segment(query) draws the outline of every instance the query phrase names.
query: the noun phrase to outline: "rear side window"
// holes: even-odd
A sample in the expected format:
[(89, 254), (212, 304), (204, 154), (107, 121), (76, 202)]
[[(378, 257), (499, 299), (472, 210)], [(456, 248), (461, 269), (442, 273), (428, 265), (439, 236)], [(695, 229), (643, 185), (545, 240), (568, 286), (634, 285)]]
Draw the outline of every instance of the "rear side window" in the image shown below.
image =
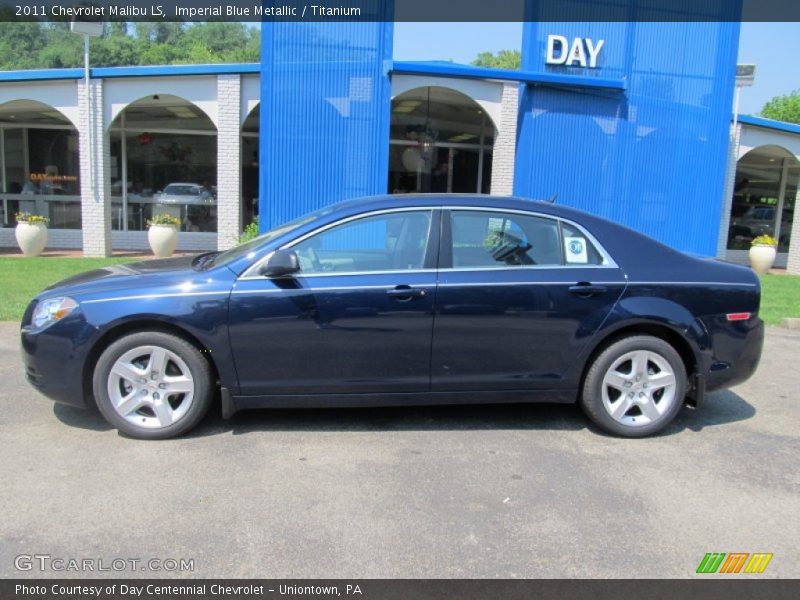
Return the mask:
[(451, 215), (452, 249), (452, 258), (453, 268), (483, 268), (517, 266), (546, 266), (561, 265), (563, 258), (560, 242), (558, 220), (512, 213), (469, 211), (453, 211)]
[(604, 264), (603, 257), (591, 241), (587, 238), (585, 234), (573, 226), (562, 222), (563, 248), (566, 265), (600, 265)]

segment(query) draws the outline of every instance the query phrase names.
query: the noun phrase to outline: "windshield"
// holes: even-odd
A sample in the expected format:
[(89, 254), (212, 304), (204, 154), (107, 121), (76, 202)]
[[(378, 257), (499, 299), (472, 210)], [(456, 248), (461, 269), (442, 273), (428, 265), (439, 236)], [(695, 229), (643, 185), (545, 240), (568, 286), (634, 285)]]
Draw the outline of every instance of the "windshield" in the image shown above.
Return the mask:
[(273, 240), (302, 226), (311, 223), (328, 214), (334, 210), (335, 206), (330, 206), (325, 208), (309, 213), (289, 222), (272, 229), (251, 240), (233, 248), (218, 254), (203, 264), (205, 268), (215, 265), (224, 265), (249, 254), (264, 244)]

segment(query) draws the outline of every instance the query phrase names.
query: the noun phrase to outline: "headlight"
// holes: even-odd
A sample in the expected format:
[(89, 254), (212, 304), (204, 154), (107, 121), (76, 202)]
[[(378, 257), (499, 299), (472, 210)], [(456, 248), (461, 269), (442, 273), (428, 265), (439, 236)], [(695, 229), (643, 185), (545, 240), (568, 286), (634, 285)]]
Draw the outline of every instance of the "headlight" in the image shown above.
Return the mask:
[(37, 329), (46, 327), (65, 317), (71, 313), (78, 307), (78, 303), (67, 297), (55, 297), (43, 301), (38, 304), (35, 309), (32, 318), (32, 326)]

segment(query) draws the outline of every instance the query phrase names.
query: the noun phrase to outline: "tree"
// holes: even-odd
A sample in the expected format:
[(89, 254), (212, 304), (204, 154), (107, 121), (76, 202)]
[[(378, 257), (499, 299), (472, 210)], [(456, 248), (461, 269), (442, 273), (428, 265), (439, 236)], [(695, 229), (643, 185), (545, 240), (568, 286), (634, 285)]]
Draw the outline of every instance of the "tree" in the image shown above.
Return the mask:
[(30, 69), (40, 67), (36, 59), (46, 45), (46, 38), (45, 31), (38, 23), (30, 22), (0, 22), (0, 70)]
[(785, 122), (800, 124), (800, 90), (796, 90), (788, 94), (777, 96), (768, 101), (764, 106), (761, 112), (763, 117)]
[(153, 23), (155, 22), (137, 22), (135, 25), (135, 34), (138, 40), (145, 43), (166, 44), (174, 45), (178, 43), (185, 31), (184, 24), (175, 22)]
[[(115, 22), (106, 24), (103, 35), (90, 41), (91, 66), (113, 66), (200, 63), (255, 62), (260, 61), (260, 29), (240, 23), (200, 23), (186, 25), (182, 23), (134, 23)], [(0, 22), (0, 70), (12, 70), (79, 67), (83, 65), (83, 43), (81, 38), (70, 32), (68, 22)]]
[(521, 63), (521, 54), (519, 50), (502, 50), (495, 54), (487, 51), (479, 54), (476, 59), (472, 61), (472, 64), (477, 66), (515, 70), (519, 70)]
[(130, 36), (126, 34), (122, 34), (116, 35), (112, 34), (94, 41), (91, 46), (91, 58), (92, 64), (100, 66), (123, 66), (140, 64), (140, 49), (134, 39)]

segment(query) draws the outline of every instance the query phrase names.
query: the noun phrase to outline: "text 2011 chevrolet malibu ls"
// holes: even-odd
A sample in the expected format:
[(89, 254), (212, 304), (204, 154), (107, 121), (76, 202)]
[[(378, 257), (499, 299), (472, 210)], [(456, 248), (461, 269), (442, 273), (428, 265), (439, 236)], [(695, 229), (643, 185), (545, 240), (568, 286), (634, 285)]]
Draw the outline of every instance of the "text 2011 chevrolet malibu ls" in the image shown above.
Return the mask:
[(335, 205), (269, 231), (253, 241), (224, 252), (109, 267), (67, 279), (36, 296), (23, 316), (21, 337), (27, 378), (38, 390), (57, 401), (84, 408), (94, 402), (111, 425), (134, 438), (167, 438), (191, 430), (219, 397), (224, 417), (246, 408), (410, 405), (507, 402), (579, 402), (591, 420), (607, 432), (628, 437), (646, 436), (665, 428), (685, 403), (700, 405), (705, 392), (742, 382), (756, 370), (763, 344), (759, 281), (748, 268), (685, 255), (629, 229), (582, 212), (530, 200), (475, 196), (368, 197)]

